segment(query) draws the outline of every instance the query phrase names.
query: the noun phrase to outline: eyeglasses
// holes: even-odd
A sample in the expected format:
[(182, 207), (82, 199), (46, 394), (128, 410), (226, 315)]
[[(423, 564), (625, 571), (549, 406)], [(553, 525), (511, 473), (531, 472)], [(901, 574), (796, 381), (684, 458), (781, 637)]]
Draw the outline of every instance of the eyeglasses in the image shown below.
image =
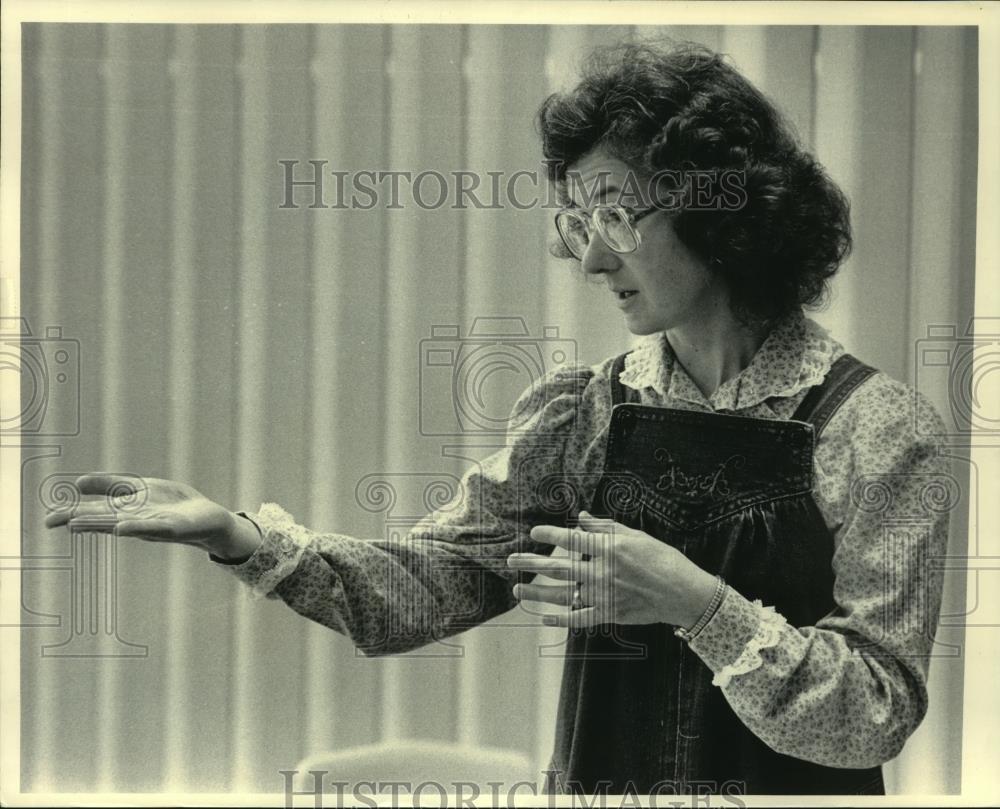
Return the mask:
[(615, 252), (625, 254), (633, 252), (641, 245), (641, 235), (633, 226), (643, 218), (660, 209), (654, 206), (638, 212), (634, 212), (617, 204), (596, 205), (590, 214), (574, 208), (563, 208), (556, 213), (555, 222), (557, 230), (566, 248), (577, 259), (581, 261), (589, 243), (592, 233), (595, 228), (608, 247)]

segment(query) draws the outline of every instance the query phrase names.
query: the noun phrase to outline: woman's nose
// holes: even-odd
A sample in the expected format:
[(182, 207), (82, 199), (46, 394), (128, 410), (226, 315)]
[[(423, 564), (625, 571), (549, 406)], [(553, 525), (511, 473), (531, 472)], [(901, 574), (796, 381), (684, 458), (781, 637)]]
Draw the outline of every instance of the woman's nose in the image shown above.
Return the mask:
[(581, 261), (582, 270), (588, 274), (610, 273), (618, 269), (621, 264), (620, 256), (609, 248), (604, 240), (598, 233), (594, 233), (590, 239)]

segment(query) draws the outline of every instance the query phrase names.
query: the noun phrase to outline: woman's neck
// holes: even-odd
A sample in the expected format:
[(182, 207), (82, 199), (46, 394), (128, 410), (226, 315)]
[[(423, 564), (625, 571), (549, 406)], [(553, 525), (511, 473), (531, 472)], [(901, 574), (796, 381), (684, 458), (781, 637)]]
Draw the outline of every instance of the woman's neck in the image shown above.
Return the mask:
[(682, 325), (666, 331), (666, 336), (678, 361), (707, 400), (724, 383), (737, 375), (748, 366), (767, 335), (767, 328), (753, 329), (739, 322), (727, 308), (717, 310), (695, 323)]

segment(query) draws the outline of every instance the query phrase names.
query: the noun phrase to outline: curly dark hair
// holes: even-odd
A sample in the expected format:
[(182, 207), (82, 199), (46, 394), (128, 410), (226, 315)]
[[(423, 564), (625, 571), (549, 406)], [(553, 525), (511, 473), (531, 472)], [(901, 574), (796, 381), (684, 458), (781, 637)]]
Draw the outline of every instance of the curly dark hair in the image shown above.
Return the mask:
[(594, 50), (584, 62), (581, 81), (572, 91), (550, 95), (538, 111), (536, 123), (541, 134), (548, 178), (565, 191), (567, 172), (575, 162), (596, 147), (648, 177), (667, 170), (683, 177), (685, 172), (739, 171), (745, 193), (744, 205), (728, 210), (694, 210), (683, 204), (671, 217), (678, 239), (728, 281), (736, 313), (746, 322), (768, 321), (805, 306), (816, 306), (826, 298), (828, 280), (852, 249), (848, 201), (820, 164), (798, 145), (792, 130), (772, 103), (719, 54), (695, 43), (627, 42)]

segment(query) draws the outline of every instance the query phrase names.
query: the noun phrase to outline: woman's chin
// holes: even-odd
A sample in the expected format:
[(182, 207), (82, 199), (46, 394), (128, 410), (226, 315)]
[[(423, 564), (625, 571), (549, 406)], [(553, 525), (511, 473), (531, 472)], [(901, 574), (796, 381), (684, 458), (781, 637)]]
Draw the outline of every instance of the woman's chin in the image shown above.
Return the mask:
[(645, 318), (636, 313), (631, 313), (625, 312), (625, 326), (634, 336), (644, 336), (665, 330), (667, 327), (658, 322), (646, 317)]

